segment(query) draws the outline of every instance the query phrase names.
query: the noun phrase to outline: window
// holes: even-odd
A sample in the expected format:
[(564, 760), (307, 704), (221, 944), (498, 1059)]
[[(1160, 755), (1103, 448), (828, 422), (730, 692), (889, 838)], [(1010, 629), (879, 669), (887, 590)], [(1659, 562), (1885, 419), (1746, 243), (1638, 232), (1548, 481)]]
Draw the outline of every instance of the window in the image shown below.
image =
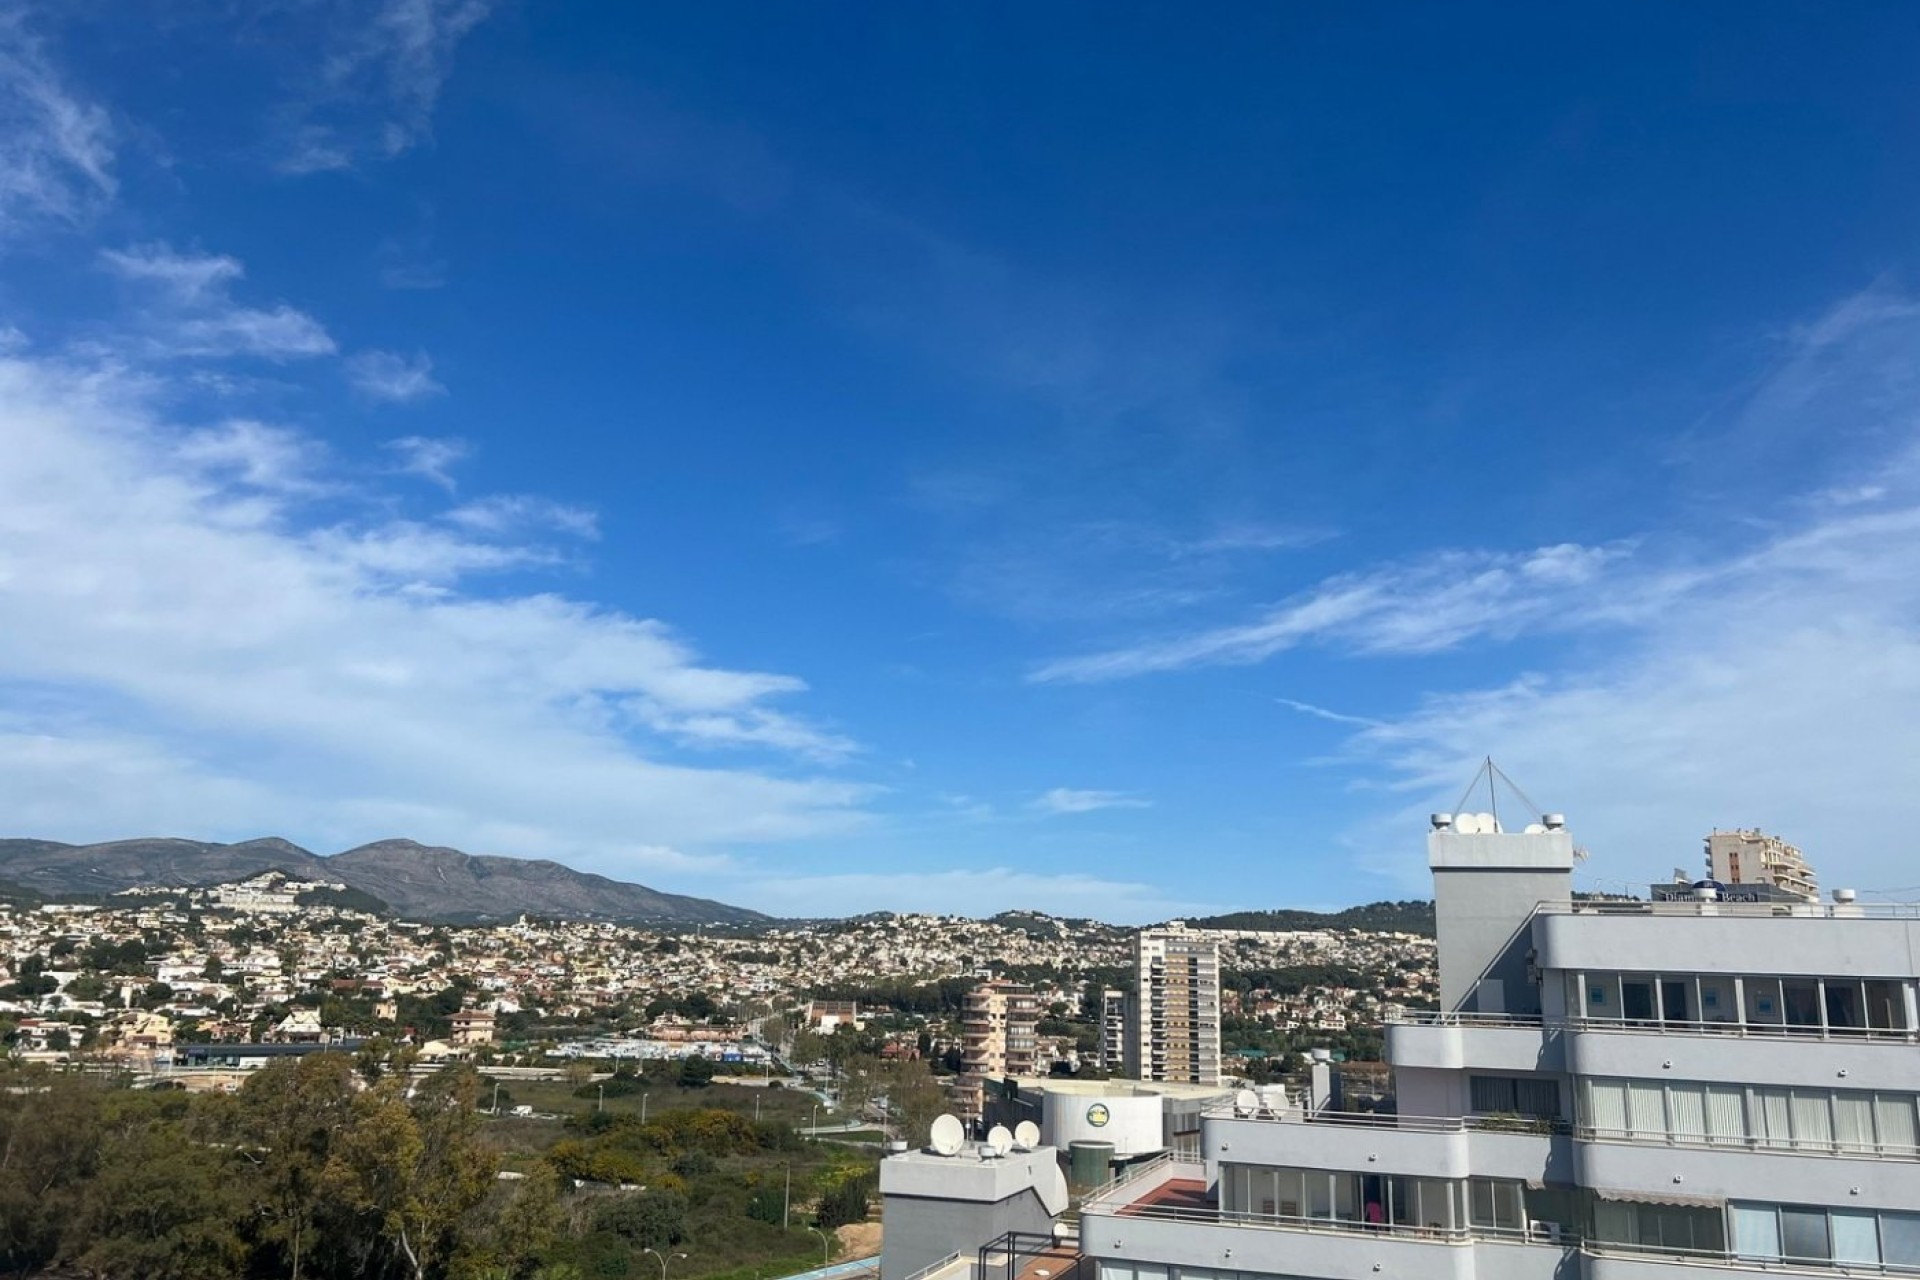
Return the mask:
[(1780, 1209), (1780, 1225), (1783, 1256), (1792, 1259), (1817, 1260), (1830, 1260), (1831, 1256), (1827, 1213), (1822, 1209), (1784, 1208)]
[(1558, 1119), (1561, 1113), (1558, 1081), (1553, 1079), (1480, 1076), (1469, 1076), (1472, 1111), (1483, 1114), (1506, 1113), (1545, 1119)]
[(1522, 1228), (1522, 1186), (1519, 1182), (1474, 1177), (1469, 1183), (1470, 1222), (1474, 1227), (1516, 1231)]

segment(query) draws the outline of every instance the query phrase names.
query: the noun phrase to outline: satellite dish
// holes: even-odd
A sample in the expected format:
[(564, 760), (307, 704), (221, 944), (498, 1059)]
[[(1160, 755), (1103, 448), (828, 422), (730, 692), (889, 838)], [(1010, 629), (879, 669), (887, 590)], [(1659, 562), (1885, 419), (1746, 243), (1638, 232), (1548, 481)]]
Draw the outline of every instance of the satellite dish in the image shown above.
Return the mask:
[(1003, 1125), (996, 1124), (990, 1130), (987, 1136), (987, 1145), (993, 1149), (997, 1155), (1005, 1155), (1012, 1147), (1014, 1143), (1014, 1135)]
[(1253, 1115), (1258, 1107), (1260, 1101), (1259, 1097), (1253, 1090), (1243, 1089), (1235, 1093), (1233, 1103), (1235, 1115), (1243, 1117)]
[(1031, 1120), (1022, 1120), (1015, 1127), (1013, 1134), (1015, 1144), (1024, 1148), (1031, 1149), (1039, 1145), (1041, 1138), (1041, 1132), (1038, 1126)]
[(964, 1127), (958, 1118), (950, 1114), (942, 1114), (931, 1124), (930, 1145), (934, 1151), (943, 1156), (957, 1155), (963, 1147), (965, 1139)]

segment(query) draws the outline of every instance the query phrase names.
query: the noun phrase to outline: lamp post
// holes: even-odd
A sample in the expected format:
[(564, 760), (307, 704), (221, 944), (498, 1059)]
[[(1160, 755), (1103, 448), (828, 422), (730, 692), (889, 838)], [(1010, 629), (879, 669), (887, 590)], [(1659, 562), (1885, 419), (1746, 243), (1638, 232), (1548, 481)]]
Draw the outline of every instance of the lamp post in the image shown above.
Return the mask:
[(646, 1123), (648, 1099), (650, 1095), (643, 1091), (641, 1117), (643, 1127)]
[(604, 1112), (604, 1083), (597, 1085), (598, 1095), (598, 1100), (596, 1110), (600, 1112)]
[(819, 1106), (816, 1102), (812, 1108), (812, 1117), (809, 1134), (810, 1138), (817, 1141), (818, 1115)]
[(683, 1252), (675, 1252), (669, 1255), (656, 1250), (650, 1247), (644, 1247), (642, 1253), (651, 1254), (660, 1262), (662, 1280), (666, 1280), (668, 1258), (685, 1260), (690, 1256)]
[(499, 1096), (502, 1082), (496, 1081), (494, 1085), (491, 1114), (497, 1116), (498, 1112)]
[(817, 1227), (811, 1225), (806, 1229), (821, 1237), (823, 1244), (823, 1268), (828, 1265), (830, 1252), (830, 1237)]

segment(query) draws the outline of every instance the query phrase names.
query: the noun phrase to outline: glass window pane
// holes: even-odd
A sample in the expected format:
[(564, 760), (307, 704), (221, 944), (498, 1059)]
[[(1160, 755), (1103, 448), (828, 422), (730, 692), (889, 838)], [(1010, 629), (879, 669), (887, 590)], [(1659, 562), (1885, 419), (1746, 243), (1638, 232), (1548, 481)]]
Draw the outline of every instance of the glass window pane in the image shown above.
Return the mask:
[(1834, 1095), (1835, 1140), (1843, 1151), (1872, 1151), (1874, 1146), (1873, 1101), (1871, 1094), (1859, 1092), (1839, 1092)]
[(1667, 1086), (1667, 1101), (1671, 1122), (1671, 1136), (1682, 1141), (1703, 1141), (1708, 1133), (1706, 1110), (1706, 1085), (1681, 1083)]
[(1515, 1110), (1526, 1116), (1547, 1119), (1558, 1119), (1560, 1115), (1559, 1086), (1557, 1081), (1549, 1079), (1521, 1079), (1514, 1082), (1515, 1092)]
[(1621, 984), (1622, 998), (1622, 1016), (1630, 1020), (1653, 1021), (1655, 1011), (1652, 982), (1641, 979), (1623, 979)]
[(1737, 1086), (1709, 1085), (1707, 1089), (1708, 1129), (1712, 1141), (1719, 1143), (1743, 1143), (1747, 1135), (1744, 1090)]
[(1879, 1264), (1880, 1259), (1877, 1215), (1871, 1212), (1836, 1210), (1831, 1211), (1832, 1250), (1835, 1262)]
[(1789, 1026), (1804, 1027), (1818, 1027), (1821, 1023), (1819, 982), (1811, 980), (1785, 980), (1782, 984), (1785, 1020)]
[(1628, 1081), (1630, 1124), (1635, 1137), (1664, 1137), (1667, 1131), (1664, 1110), (1663, 1088), (1660, 1084), (1637, 1081)]
[(1789, 1091), (1785, 1089), (1760, 1088), (1753, 1090), (1752, 1099), (1755, 1105), (1753, 1116), (1755, 1122), (1754, 1135), (1761, 1145), (1784, 1147), (1792, 1145), (1792, 1132)]
[(1792, 1116), (1795, 1145), (1802, 1147), (1830, 1148), (1833, 1140), (1830, 1094), (1823, 1090), (1794, 1090), (1792, 1094)]
[(1781, 1248), (1778, 1213), (1774, 1206), (1734, 1205), (1730, 1208), (1733, 1234), (1733, 1252), (1739, 1257), (1749, 1259), (1778, 1259), (1781, 1255)]
[(1883, 1212), (1880, 1216), (1882, 1252), (1884, 1264), (1920, 1267), (1920, 1213), (1899, 1213)]
[(1875, 1118), (1877, 1143), (1883, 1151), (1901, 1154), (1912, 1153), (1916, 1146), (1916, 1126), (1914, 1097), (1903, 1094), (1878, 1094), (1875, 1099)]
[(1627, 1092), (1624, 1080), (1591, 1079), (1585, 1082), (1588, 1095), (1587, 1123), (1604, 1136), (1617, 1136), (1629, 1130)]
[(1789, 1208), (1783, 1207), (1780, 1212), (1783, 1255), (1788, 1258), (1826, 1261), (1832, 1257), (1828, 1233), (1828, 1216), (1825, 1210)]

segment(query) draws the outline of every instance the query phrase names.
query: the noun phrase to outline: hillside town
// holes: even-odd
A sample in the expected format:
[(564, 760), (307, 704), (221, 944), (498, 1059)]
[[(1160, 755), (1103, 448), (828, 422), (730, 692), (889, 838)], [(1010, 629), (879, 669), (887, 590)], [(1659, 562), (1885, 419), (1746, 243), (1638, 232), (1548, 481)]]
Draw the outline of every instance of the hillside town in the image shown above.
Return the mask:
[[(222, 1058), (207, 1045), (343, 1045), (378, 1037), (413, 1046), (427, 1061), (582, 1056), (697, 1057), (756, 1064), (806, 1032), (830, 1036), (842, 1024), (890, 1056), (923, 1057), (958, 1070), (964, 995), (979, 980), (1009, 976), (1031, 985), (1040, 1025), (1038, 1071), (1097, 1072), (1100, 991), (1119, 980), (1132, 955), (1133, 931), (1096, 922), (1020, 913), (983, 920), (923, 914), (892, 914), (719, 933), (669, 931), (599, 922), (522, 919), (511, 924), (462, 926), (402, 920), (363, 909), (347, 887), (272, 873), (229, 885), (134, 890), (97, 901), (0, 904), (0, 1035), (14, 1054), (55, 1059), (86, 1054), (150, 1067)], [(1322, 929), (1273, 932), (1218, 930), (1228, 1043), (1258, 1058), (1292, 1032), (1346, 1033), (1379, 1026), (1400, 1008), (1429, 1005), (1435, 986), (1432, 939), (1412, 934)]]

